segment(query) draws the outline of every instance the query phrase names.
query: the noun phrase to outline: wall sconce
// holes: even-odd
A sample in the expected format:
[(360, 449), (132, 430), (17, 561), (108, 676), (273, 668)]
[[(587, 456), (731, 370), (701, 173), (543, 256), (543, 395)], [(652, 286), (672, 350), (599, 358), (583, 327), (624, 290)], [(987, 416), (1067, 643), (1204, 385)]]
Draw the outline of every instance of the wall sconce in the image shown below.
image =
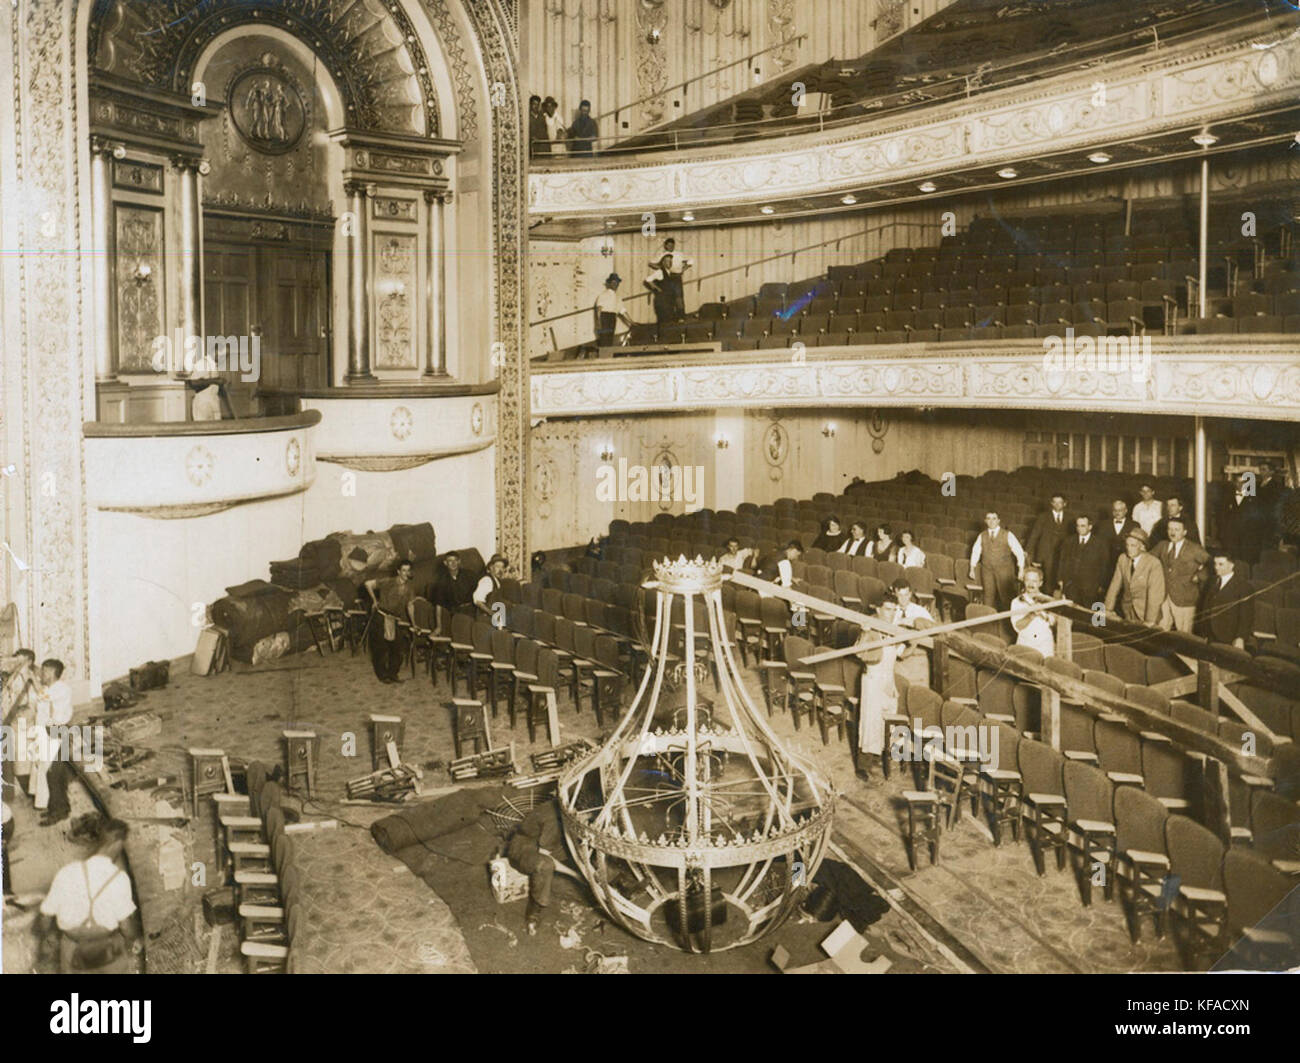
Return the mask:
[(615, 253), (614, 240), (610, 237), (606, 237), (602, 242), (600, 252), (602, 256), (608, 258), (612, 257)]
[(8, 477), (13, 476), (16, 471), (16, 465), (12, 464), (12, 463), (4, 467), (0, 468), (0, 475)]
[(198, 174), (205, 177), (209, 175), (211, 171), (211, 165), (209, 160), (205, 158), (200, 160), (197, 169)]
[(657, 28), (651, 28), (646, 35), (646, 40), (650, 45), (655, 46), (659, 44), (661, 39), (661, 31)]
[(113, 159), (120, 160), (125, 159), (127, 152), (126, 145), (119, 143), (114, 146), (112, 150)]
[(139, 263), (133, 272), (132, 277), (138, 286), (142, 286), (151, 279), (152, 271), (151, 266), (146, 263)]
[(612, 461), (615, 455), (614, 449), (611, 444), (606, 443), (602, 445), (601, 449), (599, 452), (599, 457), (602, 462), (608, 463)]
[(822, 435), (826, 438), (835, 438), (837, 431), (837, 424), (834, 422), (826, 422), (822, 428)]
[(717, 449), (722, 450), (728, 449), (730, 445), (730, 438), (726, 432), (719, 432), (715, 437), (715, 445)]

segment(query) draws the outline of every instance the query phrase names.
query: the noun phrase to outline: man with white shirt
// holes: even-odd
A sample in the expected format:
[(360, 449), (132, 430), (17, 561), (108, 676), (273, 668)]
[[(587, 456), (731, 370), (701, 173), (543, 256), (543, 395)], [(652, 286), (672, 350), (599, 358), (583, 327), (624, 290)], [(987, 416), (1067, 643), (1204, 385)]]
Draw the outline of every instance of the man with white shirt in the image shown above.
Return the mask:
[(1166, 523), (1167, 540), (1157, 544), (1152, 553), (1164, 567), (1166, 596), (1160, 612), (1159, 625), (1164, 630), (1174, 629), (1187, 633), (1193, 632), (1196, 608), (1207, 576), (1208, 554), (1200, 545), (1188, 539), (1185, 522), (1179, 517), (1169, 517)]
[(130, 879), (120, 863), (128, 828), (123, 821), (109, 820), (102, 829), (96, 852), (87, 859), (68, 863), (58, 871), (41, 906), (36, 928), (41, 952), (46, 952), (55, 928), (60, 932), (60, 973), (130, 973), (142, 949), (134, 916), (136, 910)]
[(486, 572), (477, 584), (473, 597), (473, 604), (489, 621), (493, 621), (493, 605), (502, 600), (500, 592), (502, 579), (508, 566), (508, 561), (503, 555), (494, 554), (486, 566)]
[(1107, 541), (1110, 557), (1111, 567), (1125, 551), (1125, 545), (1128, 534), (1140, 526), (1129, 515), (1127, 503), (1121, 499), (1115, 499), (1112, 503), (1110, 520), (1102, 525), (1099, 530)]
[(1015, 594), (1018, 581), (1022, 578), (1026, 561), (1024, 550), (1012, 532), (1001, 528), (999, 514), (995, 511), (988, 511), (985, 516), (986, 529), (976, 540), (970, 556), (970, 579), (981, 583), (983, 590), (983, 602), (1000, 612), (1006, 609)]
[(782, 587), (791, 588), (794, 582), (792, 562), (799, 560), (803, 552), (803, 548), (800, 540), (791, 540), (785, 547), (785, 557), (778, 561), (778, 574), (775, 582)]
[(850, 526), (850, 535), (840, 546), (837, 552), (851, 556), (867, 556), (870, 544), (866, 536), (866, 526), (860, 521), (854, 521)]
[[(693, 266), (693, 262), (688, 258), (676, 250), (675, 240), (670, 237), (664, 240), (663, 249), (671, 258), (666, 271), (666, 287), (673, 303), (674, 320), (681, 320), (685, 318), (684, 292), (684, 272)], [(652, 267), (658, 264), (651, 262)]]
[(1066, 499), (1061, 493), (1051, 495), (1049, 511), (1038, 516), (1033, 525), (1026, 543), (1028, 557), (1031, 564), (1037, 564), (1042, 568), (1045, 586), (1055, 586), (1058, 555), (1061, 545), (1070, 534), (1072, 525), (1066, 514)]
[(1075, 521), (1076, 534), (1065, 540), (1061, 545), (1058, 557), (1057, 576), (1062, 594), (1076, 603), (1089, 607), (1102, 600), (1113, 568), (1107, 545), (1094, 531), (1090, 517), (1080, 515)]
[(596, 344), (598, 348), (614, 346), (620, 335), (630, 330), (632, 323), (626, 307), (617, 290), (621, 282), (621, 277), (613, 271), (606, 279), (605, 285), (594, 304), (595, 330)]
[(1161, 502), (1155, 498), (1154, 488), (1149, 484), (1142, 484), (1139, 489), (1141, 499), (1133, 508), (1132, 516), (1149, 538), (1153, 529), (1163, 515), (1163, 507)]
[(72, 723), (73, 709), (71, 687), (63, 680), (64, 664), (56, 659), (48, 659), (42, 663), (42, 689), (37, 699), (36, 718), (37, 740), (40, 744), (40, 756), (33, 770), (35, 808), (46, 812), (40, 822), (42, 826), (50, 826), (66, 818), (70, 812), (67, 794), (70, 771), (66, 758), (72, 751), (59, 738), (63, 728)]
[(1010, 605), (1011, 616), (1010, 621), (1017, 634), (1017, 645), (1023, 645), (1035, 649), (1045, 657), (1054, 656), (1054, 638), (1053, 627), (1056, 621), (1055, 616), (1044, 610), (1032, 611), (1033, 607), (1047, 600), (1047, 596), (1042, 593), (1043, 575), (1039, 568), (1031, 566), (1025, 569), (1023, 581), (1023, 591)]
[(725, 551), (719, 559), (721, 566), (732, 571), (743, 570), (748, 566), (754, 552), (751, 548), (741, 548), (739, 539), (733, 536), (727, 540)]

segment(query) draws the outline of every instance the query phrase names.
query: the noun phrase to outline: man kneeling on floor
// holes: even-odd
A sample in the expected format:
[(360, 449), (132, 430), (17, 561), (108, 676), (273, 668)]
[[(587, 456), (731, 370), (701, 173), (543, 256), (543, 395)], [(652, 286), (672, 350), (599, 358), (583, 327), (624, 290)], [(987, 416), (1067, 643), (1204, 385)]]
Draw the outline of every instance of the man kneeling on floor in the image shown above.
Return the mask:
[(136, 969), (135, 958), (143, 950), (137, 932), (131, 882), (120, 863), (128, 828), (121, 820), (110, 820), (102, 827), (94, 853), (87, 859), (66, 864), (56, 875), (41, 908), (36, 927), (40, 953), (45, 956), (54, 939), (54, 927), (60, 932), (59, 949), (60, 973), (132, 973)]
[(563, 859), (564, 841), (556, 802), (550, 801), (528, 812), (508, 842), (506, 856), (515, 869), (529, 878), (529, 897), (525, 915), (527, 932), (535, 936), (542, 915), (550, 903), (551, 886), (556, 867), (554, 854), (558, 853)]

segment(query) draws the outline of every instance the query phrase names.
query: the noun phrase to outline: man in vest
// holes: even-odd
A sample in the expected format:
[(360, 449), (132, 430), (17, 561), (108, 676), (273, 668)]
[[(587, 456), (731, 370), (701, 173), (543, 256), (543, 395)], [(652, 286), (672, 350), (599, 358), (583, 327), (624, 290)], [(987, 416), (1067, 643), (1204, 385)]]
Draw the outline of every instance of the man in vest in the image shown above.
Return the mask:
[(1026, 561), (1025, 552), (1013, 533), (1001, 527), (999, 514), (990, 510), (985, 516), (986, 530), (980, 534), (972, 550), (970, 560), (970, 579), (982, 584), (984, 604), (991, 606), (1000, 612), (1006, 610), (1018, 591), (1019, 582), (1022, 578)]
[(1186, 526), (1182, 518), (1170, 516), (1166, 524), (1168, 539), (1156, 545), (1152, 553), (1164, 568), (1166, 597), (1161, 607), (1159, 622), (1161, 628), (1191, 633), (1194, 628), (1196, 608), (1208, 575), (1210, 560), (1208, 553), (1197, 543), (1187, 538)]
[(104, 825), (95, 853), (85, 860), (74, 861), (59, 869), (41, 906), (36, 928), (42, 952), (46, 952), (56, 926), (60, 933), (59, 952), (61, 973), (132, 973), (136, 968), (135, 958), (143, 951), (134, 917), (136, 909), (130, 879), (119, 863), (128, 829), (124, 822), (112, 820)]
[(490, 622), (492, 619), (493, 605), (501, 599), (501, 581), (508, 566), (507, 560), (503, 555), (494, 554), (488, 563), (485, 575), (480, 580), (475, 590), (473, 598), (474, 605)]

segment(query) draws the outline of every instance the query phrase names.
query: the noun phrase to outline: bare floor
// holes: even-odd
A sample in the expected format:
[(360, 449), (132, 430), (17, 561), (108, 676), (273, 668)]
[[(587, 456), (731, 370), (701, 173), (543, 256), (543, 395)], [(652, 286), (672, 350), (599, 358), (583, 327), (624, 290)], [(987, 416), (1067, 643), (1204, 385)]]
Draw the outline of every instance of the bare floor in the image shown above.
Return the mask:
[[(221, 748), (235, 761), (283, 761), (283, 730), (309, 727), (322, 736), (315, 798), (287, 800), (305, 822), (337, 821), (294, 835), (304, 904), (295, 951), (300, 972), (469, 973), (479, 968), (449, 905), (402, 864), (380, 851), (368, 833), (370, 823), (394, 809), (342, 803), (346, 781), (371, 771), (367, 717), (372, 713), (400, 714), (406, 722), (403, 761), (425, 768), (426, 793), (452, 786), (443, 765), (454, 756), (448, 689), (421, 672), (396, 687), (379, 684), (365, 656), (344, 651), (321, 658), (315, 652), (216, 677), (192, 677), (185, 659), (172, 666), (173, 682), (141, 702), (162, 718), (162, 733), (135, 743), (155, 752), (136, 772), (158, 778), (189, 775), (187, 748)], [(1140, 944), (1131, 944), (1120, 907), (1097, 896), (1090, 908), (1083, 907), (1072, 875), (1049, 864), (1045, 877), (1036, 876), (1028, 845), (1007, 839), (996, 849), (986, 826), (966, 816), (944, 836), (937, 865), (921, 854), (917, 871), (910, 871), (903, 836), (903, 778), (856, 777), (847, 741), (834, 739), (825, 747), (815, 729), (794, 730), (788, 716), (775, 717), (778, 734), (820, 761), (840, 791), (832, 852), (890, 901), (891, 909), (868, 934), (895, 955), (911, 959), (898, 969), (1040, 973), (1178, 970), (1173, 944), (1155, 939), (1148, 920)], [(149, 972), (234, 972), (241, 969), (234, 927), (210, 928), (202, 916), (202, 895), (220, 885), (211, 802), (201, 802), (198, 816), (179, 826), (173, 817), (192, 817), (192, 808), (167, 784), (131, 791), (109, 788), (116, 775), (93, 780), (113, 812), (133, 825), (128, 851), (144, 918)], [(59, 865), (79, 855), (65, 836), (67, 824), (41, 829), (20, 798), (12, 856), (16, 894), (43, 892)], [(573, 903), (542, 932), (558, 935), (573, 959), (555, 970), (584, 970), (591, 959), (583, 928), (598, 923), (597, 915)], [(31, 971), (34, 959), (30, 913), (5, 907), (3, 970)], [(523, 903), (497, 907), (488, 891), (484, 872), (477, 929), (494, 924), (513, 952), (531, 947), (522, 933)], [(543, 736), (531, 745), (522, 721), (512, 733), (504, 710), (494, 725), (494, 746), (515, 742), (518, 763), (549, 744)], [(592, 713), (577, 715), (564, 695), (560, 698), (562, 738), (599, 735)], [(74, 817), (91, 806), (88, 795), (74, 785)], [(754, 703), (763, 703), (751, 671)], [(103, 709), (85, 706), (77, 719)], [(757, 958), (753, 969), (772, 969)]]

